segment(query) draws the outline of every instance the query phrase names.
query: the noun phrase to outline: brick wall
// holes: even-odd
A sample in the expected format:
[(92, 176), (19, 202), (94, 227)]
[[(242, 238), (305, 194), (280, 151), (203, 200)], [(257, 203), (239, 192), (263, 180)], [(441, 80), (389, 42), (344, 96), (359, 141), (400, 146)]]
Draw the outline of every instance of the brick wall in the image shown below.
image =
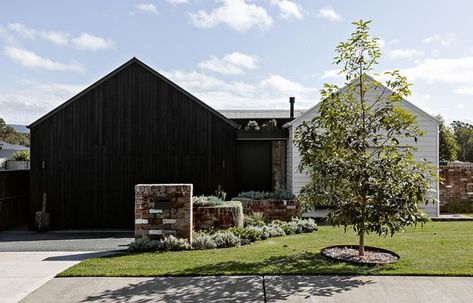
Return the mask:
[(223, 206), (211, 206), (193, 207), (193, 224), (195, 230), (206, 230), (213, 229), (217, 230), (224, 229), (236, 226), (243, 226), (243, 210), (241, 204), (236, 205), (233, 203), (235, 205)]
[(450, 162), (446, 165), (440, 165), (440, 176), (444, 179), (440, 183), (440, 201), (443, 203), (447, 203), (462, 199), (463, 200), (467, 199), (473, 202), (473, 163), (454, 162)]
[(298, 217), (298, 209), (296, 200), (280, 200), (274, 199), (256, 200), (244, 198), (235, 198), (235, 200), (243, 202), (242, 203), (244, 215), (248, 215), (255, 212), (259, 212), (264, 214), (266, 221), (275, 220), (277, 219), (285, 221), (289, 221), (294, 217)]
[(140, 238), (146, 236), (152, 239), (161, 239), (167, 235), (173, 235), (180, 238), (185, 238), (192, 241), (192, 184), (145, 184), (145, 185), (135, 185), (135, 238)]

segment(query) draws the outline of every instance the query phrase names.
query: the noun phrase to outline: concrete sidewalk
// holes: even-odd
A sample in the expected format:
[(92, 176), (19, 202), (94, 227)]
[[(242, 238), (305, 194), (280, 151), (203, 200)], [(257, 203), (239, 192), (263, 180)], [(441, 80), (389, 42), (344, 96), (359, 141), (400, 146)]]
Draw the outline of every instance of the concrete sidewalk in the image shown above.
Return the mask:
[(0, 252), (0, 301), (6, 303), (13, 302), (17, 302), (36, 289), (55, 277), (56, 274), (81, 261), (90, 258), (106, 255), (109, 253), (97, 252)]
[(433, 277), (365, 276), (361, 277), (345, 276), (234, 276), (230, 277), (172, 277), (150, 278), (55, 278), (26, 297), (22, 302), (185, 302), (312, 302), (410, 302), (440, 302), (444, 303), (455, 302), (473, 302), (473, 277)]

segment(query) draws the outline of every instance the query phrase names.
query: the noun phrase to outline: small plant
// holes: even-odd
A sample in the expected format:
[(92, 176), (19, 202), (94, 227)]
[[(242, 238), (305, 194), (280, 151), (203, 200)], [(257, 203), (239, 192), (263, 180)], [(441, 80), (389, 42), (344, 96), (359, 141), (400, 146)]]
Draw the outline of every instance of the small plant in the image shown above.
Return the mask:
[(212, 239), (218, 248), (222, 248), (233, 247), (239, 246), (241, 244), (241, 240), (240, 237), (231, 232), (227, 231), (218, 231), (212, 235)]
[(254, 212), (247, 216), (246, 217), (247, 225), (265, 226), (265, 217), (264, 213), (260, 212)]
[(226, 199), (227, 193), (221, 188), (221, 184), (220, 186), (219, 184), (217, 190), (215, 190), (215, 196), (223, 201), (227, 200)]
[(160, 250), (161, 245), (160, 241), (157, 241), (151, 240), (147, 237), (145, 236), (132, 242), (128, 245), (128, 251), (131, 252), (152, 252)]
[(277, 120), (273, 119), (272, 119), (267, 122), (263, 124), (262, 125), (263, 128), (273, 128), (277, 127)]
[(283, 188), (280, 188), (273, 192), (273, 198), (280, 200), (290, 200), (295, 199), (295, 195), (291, 192)]
[(167, 236), (162, 240), (160, 244), (161, 244), (160, 250), (167, 251), (176, 251), (187, 250), (191, 249), (191, 245), (189, 243), (187, 239), (179, 238), (174, 237), (176, 236), (170, 235), (168, 236)]
[(260, 128), (257, 122), (253, 120), (250, 120), (247, 124), (245, 128), (246, 131), (259, 131), (260, 129)]
[(30, 152), (27, 150), (21, 150), (14, 152), (12, 155), (12, 159), (16, 161), (30, 161)]
[(212, 235), (202, 231), (198, 231), (193, 234), (192, 248), (196, 250), (211, 249), (217, 248), (217, 245), (214, 240), (212, 236)]

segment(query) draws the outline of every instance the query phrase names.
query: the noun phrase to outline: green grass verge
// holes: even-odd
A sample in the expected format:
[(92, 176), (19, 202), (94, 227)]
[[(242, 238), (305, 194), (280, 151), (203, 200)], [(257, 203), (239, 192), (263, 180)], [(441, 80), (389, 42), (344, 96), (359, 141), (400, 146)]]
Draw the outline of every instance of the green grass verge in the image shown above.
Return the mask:
[(246, 246), (235, 248), (194, 251), (130, 254), (86, 260), (60, 273), (60, 277), (81, 276), (166, 276), (189, 275), (245, 275), (256, 274), (275, 275), (298, 274), (340, 274), (375, 275), (473, 275), (473, 222), (431, 222), (422, 227), (411, 228), (392, 237), (385, 238), (374, 235), (367, 236), (367, 245), (382, 247), (396, 252), (402, 257), (396, 264), (381, 266), (369, 266), (355, 265), (327, 260), (319, 252), (322, 247), (340, 244), (357, 244), (357, 238), (353, 231), (343, 232), (343, 228), (335, 228), (328, 226), (321, 226), (318, 232), (269, 239)]

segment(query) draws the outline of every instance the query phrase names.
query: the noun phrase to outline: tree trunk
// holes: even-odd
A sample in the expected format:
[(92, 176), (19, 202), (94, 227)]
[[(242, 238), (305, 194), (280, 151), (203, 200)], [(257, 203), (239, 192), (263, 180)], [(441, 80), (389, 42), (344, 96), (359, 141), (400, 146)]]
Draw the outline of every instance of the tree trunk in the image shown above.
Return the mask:
[(364, 236), (365, 235), (364, 231), (360, 231), (359, 234), (359, 256), (364, 256), (365, 249)]

